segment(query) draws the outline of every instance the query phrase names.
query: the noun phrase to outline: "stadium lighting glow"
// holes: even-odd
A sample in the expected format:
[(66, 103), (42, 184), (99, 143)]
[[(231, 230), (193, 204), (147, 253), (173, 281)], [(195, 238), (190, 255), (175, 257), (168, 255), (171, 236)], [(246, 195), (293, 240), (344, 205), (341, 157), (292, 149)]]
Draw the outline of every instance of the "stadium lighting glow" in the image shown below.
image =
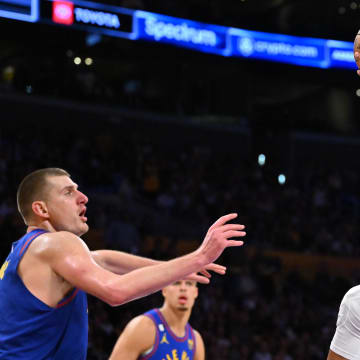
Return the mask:
[(259, 166), (264, 166), (266, 161), (266, 156), (263, 154), (259, 154), (258, 157), (258, 162)]
[(280, 185), (284, 185), (286, 181), (286, 176), (284, 174), (280, 174), (278, 177), (278, 181)]
[(85, 64), (88, 66), (92, 65), (93, 63), (93, 59), (91, 58), (86, 58), (85, 60)]

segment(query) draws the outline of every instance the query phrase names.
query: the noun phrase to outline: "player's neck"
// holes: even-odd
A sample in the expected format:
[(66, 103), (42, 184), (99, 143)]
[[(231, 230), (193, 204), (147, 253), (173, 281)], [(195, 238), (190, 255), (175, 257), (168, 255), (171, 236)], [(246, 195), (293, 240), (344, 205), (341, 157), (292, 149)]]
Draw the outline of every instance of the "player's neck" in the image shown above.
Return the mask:
[(175, 334), (176, 336), (181, 337), (185, 336), (185, 329), (186, 325), (188, 322), (191, 314), (190, 310), (186, 311), (181, 311), (174, 309), (171, 308), (165, 304), (164, 304), (162, 308), (160, 308), (161, 313), (164, 317), (167, 323)]
[(46, 230), (50, 232), (54, 232), (56, 231), (53, 227), (49, 221), (42, 221), (44, 222), (32, 223), (32, 222), (28, 224), (27, 230), (27, 234), (28, 233), (36, 229), (41, 229)]

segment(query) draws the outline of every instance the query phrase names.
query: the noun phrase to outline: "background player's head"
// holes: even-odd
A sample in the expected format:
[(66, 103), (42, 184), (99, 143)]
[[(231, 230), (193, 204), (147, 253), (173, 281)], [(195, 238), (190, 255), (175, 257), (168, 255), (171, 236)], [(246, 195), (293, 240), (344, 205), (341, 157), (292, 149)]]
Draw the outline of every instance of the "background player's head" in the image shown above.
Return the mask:
[(18, 188), (17, 195), (17, 201), (18, 209), (25, 222), (29, 226), (38, 226), (45, 222), (49, 223), (52, 228), (57, 231), (63, 230), (72, 232), (77, 235), (81, 235), (88, 231), (85, 214), (86, 209), (85, 205), (88, 201), (87, 197), (78, 190), (76, 185), (71, 179), (69, 173), (62, 169), (58, 168), (46, 168), (32, 172), (23, 179)]
[(165, 300), (164, 305), (176, 311), (191, 311), (191, 310), (198, 295), (198, 289), (196, 281), (188, 280), (179, 280), (166, 287), (162, 291)]

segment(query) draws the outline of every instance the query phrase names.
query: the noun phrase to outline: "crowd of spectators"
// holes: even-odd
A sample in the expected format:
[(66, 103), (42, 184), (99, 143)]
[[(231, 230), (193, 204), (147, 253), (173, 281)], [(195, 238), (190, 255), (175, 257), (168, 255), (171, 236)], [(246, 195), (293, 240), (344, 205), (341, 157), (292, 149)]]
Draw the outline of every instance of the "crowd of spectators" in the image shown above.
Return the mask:
[[(194, 239), (198, 244), (209, 225), (219, 216), (232, 211), (239, 212), (239, 221), (247, 225), (246, 244), (257, 249), (257, 255), (252, 257), (242, 248), (226, 255), (225, 262), (231, 270), (225, 280), (215, 276), (210, 286), (201, 286), (200, 295), (191, 322), (204, 336), (209, 360), (245, 359), (258, 360), (281, 360), (324, 359), (334, 331), (339, 303), (346, 290), (357, 283), (358, 278), (352, 277), (346, 280), (319, 273), (315, 278), (305, 279), (298, 273), (285, 273), (280, 262), (263, 257), (262, 251), (269, 249), (295, 251), (300, 253), (342, 256), (358, 256), (359, 206), (358, 174), (354, 170), (336, 171), (308, 165), (307, 171), (294, 169), (286, 184), (282, 186), (274, 180), (271, 166), (262, 167), (239, 154), (246, 151), (232, 142), (226, 132), (222, 133), (218, 142), (206, 142), (201, 128), (187, 129), (200, 133), (192, 143), (180, 137), (184, 135), (179, 131), (176, 138), (168, 131), (148, 125), (145, 131), (104, 121), (92, 124), (83, 119), (76, 123), (66, 121), (54, 124), (50, 119), (29, 121), (3, 125), (0, 135), (0, 229), (2, 236), (0, 252), (2, 261), (10, 250), (10, 244), (22, 235), (25, 229), (16, 211), (15, 196), (17, 184), (29, 172), (39, 167), (56, 166), (66, 168), (89, 198), (89, 221), (92, 229), (101, 232), (105, 246), (160, 259), (167, 259), (177, 255), (175, 243)], [(132, 317), (162, 303), (158, 293), (152, 297), (114, 309), (91, 297), (89, 306), (90, 328), (89, 360), (106, 359), (122, 328)], [(164, 247), (156, 243), (146, 250), (143, 241), (150, 236), (168, 239)]]
[[(79, 119), (79, 125), (65, 123), (58, 129), (44, 119), (43, 128), (41, 123), (24, 122), (20, 133), (16, 127), (4, 126), (0, 139), (1, 152), (0, 161), (1, 172), (0, 191), (1, 201), (0, 214), (3, 221), (16, 212), (14, 202), (17, 184), (32, 169), (49, 166), (59, 166), (69, 170), (73, 177), (95, 202), (101, 202), (103, 209), (93, 209), (95, 216), (89, 215), (94, 228), (108, 228), (108, 239), (114, 238), (114, 233), (128, 232), (132, 243), (138, 243), (144, 232), (155, 235), (189, 239), (199, 238), (213, 221), (223, 214), (236, 211), (239, 215), (239, 221), (247, 225), (251, 244), (266, 249), (277, 249), (345, 256), (357, 256), (359, 251), (357, 241), (359, 230), (358, 220), (360, 199), (358, 185), (359, 177), (354, 169), (340, 171), (318, 167), (310, 164), (300, 169), (292, 168), (286, 183), (280, 186), (270, 164), (262, 167), (241, 154), (248, 151), (230, 143), (234, 136), (224, 132), (216, 136), (218, 143), (202, 143), (198, 138), (206, 136), (203, 130), (194, 128), (186, 131), (199, 131), (192, 144), (183, 140), (187, 133), (176, 129), (178, 137), (173, 138), (173, 129), (149, 126), (146, 130), (124, 129), (121, 125), (100, 123), (84, 130)], [(132, 222), (138, 228), (137, 232), (127, 224)]]
[[(96, 103), (105, 106), (118, 107), (181, 116), (227, 116), (237, 120), (246, 115), (247, 80), (242, 73), (244, 64), (233, 64), (224, 68), (218, 67), (218, 62), (225, 60), (220, 58), (216, 64), (210, 63), (199, 54), (187, 54), (178, 49), (153, 48), (144, 44), (130, 43), (131, 50), (123, 49), (117, 44), (105, 40), (90, 49), (83, 45), (84, 41), (60, 45), (55, 49), (51, 47), (54, 37), (59, 44), (65, 35), (54, 30), (52, 38), (44, 39), (44, 43), (34, 52), (35, 45), (18, 43), (22, 50), (0, 60), (0, 92), (7, 94), (20, 94), (32, 96), (45, 96), (53, 98)], [(89, 66), (83, 61), (88, 57), (92, 59), (93, 64)], [(82, 62), (76, 66), (74, 62), (75, 57), (81, 58)], [(240, 96), (244, 101), (238, 102)], [(214, 76), (209, 78), (209, 72)]]

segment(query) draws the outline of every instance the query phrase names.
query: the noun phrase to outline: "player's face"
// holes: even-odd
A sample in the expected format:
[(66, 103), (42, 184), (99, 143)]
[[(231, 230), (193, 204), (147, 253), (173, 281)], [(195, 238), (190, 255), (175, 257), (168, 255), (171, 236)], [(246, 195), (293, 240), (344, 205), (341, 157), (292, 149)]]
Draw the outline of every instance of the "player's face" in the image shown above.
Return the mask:
[(166, 302), (170, 307), (178, 310), (183, 311), (191, 310), (198, 295), (198, 288), (195, 281), (189, 280), (179, 280), (168, 286), (164, 288), (162, 292)]
[(68, 231), (80, 236), (87, 232), (89, 228), (86, 222), (87, 218), (85, 217), (87, 197), (77, 189), (77, 185), (67, 176), (54, 176), (46, 178), (49, 185), (46, 203), (49, 215), (49, 220), (53, 227), (58, 231)]

